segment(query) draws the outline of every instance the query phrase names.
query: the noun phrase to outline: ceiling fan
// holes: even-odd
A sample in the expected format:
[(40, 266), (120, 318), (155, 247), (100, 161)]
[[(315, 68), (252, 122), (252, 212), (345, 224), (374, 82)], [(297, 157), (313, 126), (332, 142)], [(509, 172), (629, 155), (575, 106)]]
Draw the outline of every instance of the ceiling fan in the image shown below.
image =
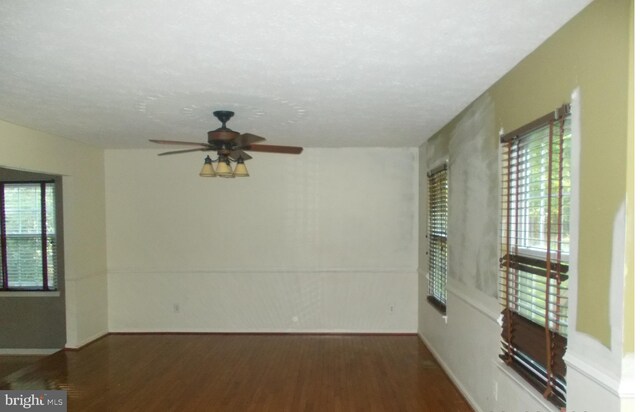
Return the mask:
[[(263, 137), (248, 133), (241, 134), (226, 127), (226, 123), (234, 116), (234, 111), (219, 110), (212, 113), (222, 124), (220, 128), (208, 132), (207, 143), (166, 140), (149, 139), (154, 143), (174, 145), (193, 146), (198, 146), (192, 149), (179, 150), (160, 153), (159, 156), (178, 154), (200, 151), (216, 151), (218, 156), (216, 160), (207, 156), (200, 175), (206, 177), (241, 177), (249, 176), (244, 161), (253, 158), (244, 151), (290, 154), (299, 154), (303, 151), (303, 147), (257, 144), (267, 139)], [(230, 162), (238, 163), (235, 170), (231, 171)], [(214, 171), (213, 165), (214, 161), (218, 163)]]

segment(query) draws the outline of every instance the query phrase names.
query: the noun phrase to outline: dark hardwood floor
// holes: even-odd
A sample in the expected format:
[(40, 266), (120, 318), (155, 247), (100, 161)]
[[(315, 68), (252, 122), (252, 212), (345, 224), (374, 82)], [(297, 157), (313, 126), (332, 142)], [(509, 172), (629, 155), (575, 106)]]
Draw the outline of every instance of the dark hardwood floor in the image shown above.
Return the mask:
[(135, 335), (109, 335), (77, 351), (61, 351), (0, 379), (0, 389), (62, 389), (68, 391), (69, 411), (406, 411), (459, 412), (472, 410), (417, 336), (371, 335), (227, 335), (223, 334), (199, 335), (180, 334)]
[(33, 364), (45, 357), (42, 355), (0, 355), (0, 378), (1, 378), (15, 372)]

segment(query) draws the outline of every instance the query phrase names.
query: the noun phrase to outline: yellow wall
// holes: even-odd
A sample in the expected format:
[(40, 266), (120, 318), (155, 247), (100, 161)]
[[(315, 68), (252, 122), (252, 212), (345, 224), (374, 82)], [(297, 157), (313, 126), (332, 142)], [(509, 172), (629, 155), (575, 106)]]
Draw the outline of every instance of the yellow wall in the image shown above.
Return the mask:
[(634, 235), (634, 126), (634, 19), (634, 2), (631, 2), (631, 11), (629, 15), (630, 26), (629, 35), (629, 52), (630, 56), (628, 78), (629, 76), (628, 101), (628, 132), (627, 139), (628, 143), (627, 152), (627, 211), (626, 234), (627, 240), (625, 253), (626, 253), (625, 277), (624, 338), (624, 353), (634, 353)]

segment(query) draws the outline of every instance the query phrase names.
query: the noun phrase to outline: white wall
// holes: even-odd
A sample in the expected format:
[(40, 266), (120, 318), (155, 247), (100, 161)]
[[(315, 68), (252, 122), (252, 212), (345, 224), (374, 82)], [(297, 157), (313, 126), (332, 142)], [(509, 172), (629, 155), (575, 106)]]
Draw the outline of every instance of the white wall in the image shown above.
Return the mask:
[(359, 148), (341, 149), (307, 149), (299, 156), (257, 153), (247, 164), (252, 177), (234, 179), (202, 178), (197, 175), (204, 155), (196, 154), (156, 157), (161, 150), (111, 150), (106, 152), (106, 186), (110, 331), (226, 331), (415, 332), (417, 328), (417, 167), (417, 149)]
[(103, 154), (102, 150), (69, 140), (0, 121), (0, 166), (8, 168), (52, 174), (63, 176), (63, 207), (65, 255), (65, 276), (67, 347), (77, 347), (107, 333), (107, 316), (106, 250)]

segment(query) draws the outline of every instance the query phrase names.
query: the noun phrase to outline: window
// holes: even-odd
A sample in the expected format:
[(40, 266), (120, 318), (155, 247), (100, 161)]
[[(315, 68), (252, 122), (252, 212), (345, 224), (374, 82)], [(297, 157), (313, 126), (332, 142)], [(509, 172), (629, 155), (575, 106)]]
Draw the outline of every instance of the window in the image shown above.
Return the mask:
[(0, 257), (1, 291), (25, 290), (52, 291), (58, 290), (56, 210), (56, 185), (54, 181), (44, 181), (40, 182), (0, 182)]
[(447, 165), (446, 164), (433, 170), (428, 173), (429, 198), (428, 239), (429, 249), (428, 254), (429, 258), (428, 301), (444, 314), (446, 309), (447, 255), (447, 227), (448, 205), (448, 192)]
[(503, 307), (502, 359), (544, 394), (546, 398), (558, 406), (564, 406), (566, 402), (566, 368), (563, 358), (567, 343), (567, 312), (569, 265), (570, 168), (571, 134), (569, 105), (563, 107), (521, 128), (502, 137), (503, 156), (502, 161), (502, 257), (500, 261), (500, 296)]

